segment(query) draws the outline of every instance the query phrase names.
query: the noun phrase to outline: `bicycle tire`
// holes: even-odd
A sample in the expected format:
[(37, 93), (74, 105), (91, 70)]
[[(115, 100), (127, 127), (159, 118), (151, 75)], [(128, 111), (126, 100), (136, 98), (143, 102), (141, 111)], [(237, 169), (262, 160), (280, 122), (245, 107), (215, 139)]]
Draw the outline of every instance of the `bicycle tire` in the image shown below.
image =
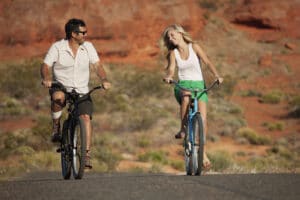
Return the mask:
[(188, 145), (189, 147), (189, 142), (187, 137), (185, 141), (184, 140), (185, 156), (185, 162), (186, 170), (186, 174), (190, 176), (193, 174), (193, 163), (191, 151), (190, 152)]
[(192, 156), (191, 142), (189, 140), (189, 135), (193, 133), (191, 133), (192, 129), (190, 128), (190, 124), (187, 124), (187, 134), (184, 139), (185, 162), (186, 174), (190, 176), (193, 174), (193, 160), (192, 158), (193, 154)]
[(85, 167), (86, 149), (86, 131), (84, 121), (79, 117), (74, 123), (72, 134), (72, 144), (73, 148), (72, 153), (72, 161), (73, 175), (75, 179), (81, 179), (83, 176)]
[(194, 117), (192, 122), (193, 124), (193, 129), (195, 142), (194, 149), (194, 155), (193, 159), (194, 165), (194, 174), (198, 176), (200, 176), (202, 172), (203, 165), (204, 149), (204, 141), (203, 122), (200, 113), (197, 113)]
[(69, 124), (67, 120), (65, 120), (63, 124), (62, 134), (61, 147), (60, 151), (61, 155), (61, 161), (62, 175), (65, 180), (70, 179), (71, 173), (71, 151), (70, 147), (71, 147), (70, 143), (70, 139)]

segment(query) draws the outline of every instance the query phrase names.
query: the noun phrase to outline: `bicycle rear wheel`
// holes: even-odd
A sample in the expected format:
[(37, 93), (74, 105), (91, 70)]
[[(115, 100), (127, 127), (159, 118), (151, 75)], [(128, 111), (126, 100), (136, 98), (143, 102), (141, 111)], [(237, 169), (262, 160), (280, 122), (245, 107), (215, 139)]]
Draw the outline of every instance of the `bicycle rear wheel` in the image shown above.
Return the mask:
[(61, 156), (61, 161), (62, 175), (64, 179), (70, 179), (71, 171), (71, 151), (70, 147), (71, 147), (70, 143), (70, 139), (69, 124), (67, 120), (63, 122), (62, 137), (60, 150)]
[(72, 159), (73, 175), (75, 179), (80, 179), (83, 177), (85, 165), (86, 151), (86, 131), (84, 123), (84, 121), (80, 118), (77, 119), (73, 127), (72, 142), (73, 147), (72, 156), (73, 156)]
[(204, 142), (203, 123), (202, 118), (199, 112), (194, 116), (193, 121), (193, 128), (195, 143), (193, 151), (194, 152), (193, 159), (194, 167), (194, 171), (195, 175), (201, 175), (203, 166), (204, 147)]

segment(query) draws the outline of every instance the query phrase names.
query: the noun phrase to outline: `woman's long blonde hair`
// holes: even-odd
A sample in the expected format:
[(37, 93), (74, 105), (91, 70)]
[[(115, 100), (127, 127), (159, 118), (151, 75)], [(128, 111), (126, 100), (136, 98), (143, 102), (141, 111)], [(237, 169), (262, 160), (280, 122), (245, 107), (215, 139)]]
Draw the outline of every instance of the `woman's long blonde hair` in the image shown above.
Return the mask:
[(170, 30), (174, 30), (182, 34), (184, 41), (188, 43), (193, 43), (193, 41), (191, 37), (183, 28), (183, 27), (177, 24), (173, 24), (173, 25), (168, 26), (164, 31), (162, 35), (163, 40), (164, 44), (164, 45), (168, 50), (168, 51), (172, 50), (176, 48), (176, 46), (170, 42), (168, 37), (168, 33)]

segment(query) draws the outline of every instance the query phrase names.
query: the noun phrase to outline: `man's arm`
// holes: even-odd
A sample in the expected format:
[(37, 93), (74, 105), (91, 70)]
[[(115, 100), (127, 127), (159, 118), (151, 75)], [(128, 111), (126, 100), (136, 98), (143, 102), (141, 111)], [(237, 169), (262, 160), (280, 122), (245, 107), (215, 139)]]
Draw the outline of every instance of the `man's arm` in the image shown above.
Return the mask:
[(100, 61), (97, 62), (93, 64), (92, 65), (95, 70), (97, 75), (100, 79), (104, 88), (105, 89), (109, 89), (111, 86), (110, 82), (108, 81), (107, 76), (102, 64), (101, 65)]
[(50, 88), (52, 83), (51, 78), (50, 80), (49, 70), (49, 66), (46, 64), (44, 63), (41, 65), (40, 72), (42, 80), (42, 85), (46, 86), (44, 87)]

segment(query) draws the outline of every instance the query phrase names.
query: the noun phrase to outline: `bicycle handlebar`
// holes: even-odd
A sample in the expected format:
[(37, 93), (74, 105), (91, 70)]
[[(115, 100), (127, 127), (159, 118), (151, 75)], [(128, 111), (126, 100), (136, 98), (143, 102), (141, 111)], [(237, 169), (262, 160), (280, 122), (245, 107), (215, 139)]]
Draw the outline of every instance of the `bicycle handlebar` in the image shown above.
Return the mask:
[(210, 86), (206, 88), (201, 90), (197, 89), (193, 89), (185, 88), (179, 85), (180, 84), (176, 81), (172, 80), (168, 83), (173, 84), (179, 87), (180, 89), (192, 92), (203, 92), (201, 93), (207, 92), (211, 89), (217, 84), (219, 85), (220, 83), (218, 79), (214, 81)]
[[(60, 82), (56, 81), (52, 81), (51, 88), (56, 87), (60, 88), (61, 89), (65, 92), (66, 92), (66, 88), (70, 88), (75, 89), (74, 87), (70, 87), (62, 85)], [(83, 96), (88, 95), (89, 95), (96, 90), (100, 89), (104, 89), (103, 85), (98, 85), (100, 86), (97, 86), (93, 88), (87, 93), (77, 93), (76, 91), (76, 94), (81, 95), (85, 95)]]

